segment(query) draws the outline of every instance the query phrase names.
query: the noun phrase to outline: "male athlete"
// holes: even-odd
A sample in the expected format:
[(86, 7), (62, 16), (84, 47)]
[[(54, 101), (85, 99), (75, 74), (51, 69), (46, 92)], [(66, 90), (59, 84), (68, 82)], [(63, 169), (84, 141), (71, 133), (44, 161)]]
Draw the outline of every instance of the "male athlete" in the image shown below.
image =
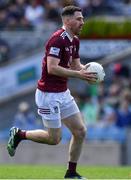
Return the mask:
[(10, 156), (14, 156), (17, 147), (21, 140), (29, 140), (40, 143), (52, 145), (55, 145), (59, 143), (61, 139), (61, 124), (64, 123), (70, 130), (72, 134), (72, 137), (69, 148), (69, 152), (68, 167), (66, 172), (64, 178), (71, 178), (82, 179), (82, 176), (77, 173), (76, 168), (79, 157), (81, 153), (82, 146), (85, 136), (86, 132), (86, 128), (77, 105), (74, 99), (70, 93), (70, 91), (67, 87), (67, 81), (69, 77), (78, 78), (84, 80), (91, 83), (96, 82), (96, 73), (88, 73), (84, 68), (88, 68), (80, 63), (79, 50), (79, 40), (77, 36), (82, 28), (84, 23), (82, 13), (80, 8), (75, 6), (66, 6), (62, 11), (61, 15), (63, 24), (63, 27), (58, 30), (53, 34), (49, 40), (46, 45), (45, 56), (43, 60), (42, 67), (42, 74), (40, 79), (38, 82), (38, 86), (36, 92), (35, 100), (38, 107), (38, 114), (41, 115), (45, 127), (47, 127), (47, 131), (43, 130), (24, 131), (13, 126), (10, 131), (10, 136), (7, 148)]

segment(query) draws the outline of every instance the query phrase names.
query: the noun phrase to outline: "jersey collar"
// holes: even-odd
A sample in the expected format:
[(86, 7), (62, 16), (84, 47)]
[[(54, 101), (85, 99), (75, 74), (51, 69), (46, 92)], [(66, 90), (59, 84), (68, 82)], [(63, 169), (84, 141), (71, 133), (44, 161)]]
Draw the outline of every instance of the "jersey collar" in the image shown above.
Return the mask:
[(63, 26), (62, 29), (64, 29), (68, 38), (72, 43), (73, 39), (66, 30), (65, 26)]

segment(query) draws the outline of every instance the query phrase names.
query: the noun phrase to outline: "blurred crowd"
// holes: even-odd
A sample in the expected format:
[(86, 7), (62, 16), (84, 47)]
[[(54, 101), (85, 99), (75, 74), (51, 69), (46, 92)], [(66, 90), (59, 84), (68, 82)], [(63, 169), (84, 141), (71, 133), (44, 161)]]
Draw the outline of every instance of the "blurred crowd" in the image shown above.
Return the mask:
[[(97, 15), (103, 15), (124, 16), (130, 16), (131, 14), (131, 0), (78, 0), (1, 0), (0, 3), (0, 32), (5, 31), (26, 31), (26, 30), (30, 31), (34, 31), (38, 30), (41, 31), (46, 24), (46, 23), (51, 22), (56, 24), (60, 24), (61, 23), (60, 12), (63, 7), (67, 5), (77, 5), (81, 7), (82, 8), (84, 17), (86, 18)], [(4, 39), (2, 39), (2, 34), (0, 37), (0, 65), (9, 61), (12, 57), (11, 55), (14, 48), (10, 47), (10, 44)]]
[(1, 0), (0, 3), (0, 29), (3, 30), (30, 30), (37, 27), (38, 28), (46, 21), (60, 22), (59, 12), (61, 11), (62, 7), (66, 6), (67, 5), (77, 5), (81, 7), (83, 11), (84, 16), (87, 17), (94, 15), (108, 14), (109, 15), (131, 15), (131, 1), (129, 0), (80, 0), (82, 1), (76, 0)]

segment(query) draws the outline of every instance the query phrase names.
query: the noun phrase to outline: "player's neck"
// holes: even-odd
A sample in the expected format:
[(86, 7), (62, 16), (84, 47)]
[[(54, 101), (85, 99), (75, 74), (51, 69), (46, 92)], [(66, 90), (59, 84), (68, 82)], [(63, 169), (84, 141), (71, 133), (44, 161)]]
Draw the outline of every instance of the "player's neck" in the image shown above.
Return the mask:
[(62, 27), (69, 35), (73, 40), (74, 35), (75, 36), (68, 27), (67, 27), (63, 25), (63, 27)]

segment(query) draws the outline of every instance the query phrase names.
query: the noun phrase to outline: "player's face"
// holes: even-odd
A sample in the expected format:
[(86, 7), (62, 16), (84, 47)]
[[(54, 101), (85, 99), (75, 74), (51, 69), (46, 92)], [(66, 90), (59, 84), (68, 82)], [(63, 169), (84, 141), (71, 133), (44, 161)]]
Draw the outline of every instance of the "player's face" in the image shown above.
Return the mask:
[(74, 35), (78, 35), (80, 32), (84, 23), (83, 16), (81, 12), (77, 11), (76, 11), (72, 17), (70, 19), (70, 28), (72, 32)]

